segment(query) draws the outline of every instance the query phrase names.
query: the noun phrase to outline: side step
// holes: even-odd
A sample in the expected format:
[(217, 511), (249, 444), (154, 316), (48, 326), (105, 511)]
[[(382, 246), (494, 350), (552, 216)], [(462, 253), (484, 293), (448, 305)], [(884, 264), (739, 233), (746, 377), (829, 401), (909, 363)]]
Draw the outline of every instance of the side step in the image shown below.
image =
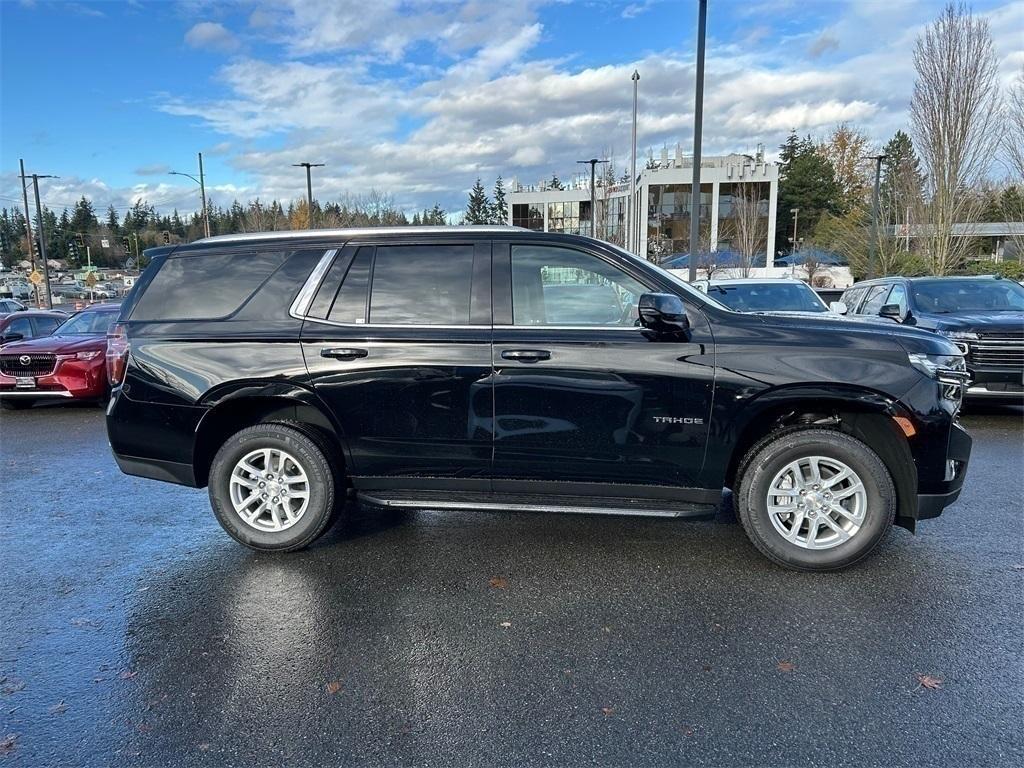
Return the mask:
[(621, 515), (657, 517), (705, 517), (717, 513), (717, 505), (690, 503), (672, 500), (582, 496), (439, 491), (433, 490), (375, 490), (356, 493), (358, 500), (367, 505), (396, 509), (463, 510)]

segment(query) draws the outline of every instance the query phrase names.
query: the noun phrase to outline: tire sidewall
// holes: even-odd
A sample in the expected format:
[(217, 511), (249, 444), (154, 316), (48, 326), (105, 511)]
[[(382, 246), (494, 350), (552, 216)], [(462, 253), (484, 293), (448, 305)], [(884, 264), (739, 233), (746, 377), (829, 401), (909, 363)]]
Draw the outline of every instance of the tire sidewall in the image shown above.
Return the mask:
[[(241, 431), (227, 441), (214, 458), (209, 475), (209, 495), (215, 515), (225, 531), (242, 544), (259, 550), (284, 550), (301, 548), (311, 542), (325, 527), (333, 512), (333, 476), (326, 458), (317, 444), (298, 431), (285, 427), (273, 425), (264, 425)], [(286, 451), (298, 460), (307, 476), (310, 494), (308, 505), (300, 520), (294, 525), (281, 532), (261, 531), (245, 523), (234, 509), (230, 499), (230, 477), (237, 462), (248, 453), (263, 448), (271, 448)]]
[[(888, 471), (878, 456), (859, 440), (838, 432), (831, 437), (820, 433), (802, 435), (798, 431), (768, 444), (752, 458), (740, 486), (741, 516), (752, 538), (769, 557), (785, 565), (810, 570), (826, 570), (840, 568), (855, 563), (873, 550), (891, 527), (896, 507), (895, 489)], [(772, 524), (767, 507), (767, 498), (770, 484), (778, 472), (791, 462), (812, 455), (839, 460), (851, 468), (859, 477), (866, 491), (867, 501), (865, 518), (859, 531), (847, 541), (829, 549), (816, 550), (806, 549), (785, 540)], [(784, 441), (790, 444), (780, 447), (777, 443)]]

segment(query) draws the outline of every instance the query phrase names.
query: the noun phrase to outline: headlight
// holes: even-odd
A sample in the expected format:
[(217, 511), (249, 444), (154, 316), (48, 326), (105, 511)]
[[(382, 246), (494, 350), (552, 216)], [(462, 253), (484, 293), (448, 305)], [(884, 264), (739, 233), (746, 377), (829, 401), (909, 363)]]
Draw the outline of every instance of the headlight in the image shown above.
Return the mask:
[(969, 342), (979, 340), (978, 334), (971, 332), (944, 330), (938, 330), (937, 332), (949, 339), (960, 349), (962, 353), (966, 355), (970, 350)]
[(100, 350), (92, 350), (90, 351), (81, 351), (76, 354), (76, 359), (81, 360), (86, 360), (86, 361), (95, 359), (105, 353)]
[(970, 377), (966, 369), (965, 361), (963, 355), (931, 355), (920, 353), (907, 353), (910, 364), (930, 378), (934, 379), (941, 385), (940, 390), (943, 398), (954, 403), (954, 407), (958, 410), (963, 398), (964, 389), (969, 381)]

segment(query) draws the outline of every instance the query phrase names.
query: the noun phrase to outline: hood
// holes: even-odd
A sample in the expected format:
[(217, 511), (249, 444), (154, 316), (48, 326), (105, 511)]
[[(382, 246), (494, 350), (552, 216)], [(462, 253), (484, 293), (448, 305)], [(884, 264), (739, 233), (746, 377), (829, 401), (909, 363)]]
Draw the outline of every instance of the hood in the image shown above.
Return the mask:
[(937, 330), (971, 332), (1024, 332), (1024, 311), (995, 311), (991, 312), (977, 311), (978, 312), (936, 313), (914, 312), (916, 324)]
[(89, 350), (106, 350), (106, 337), (102, 335), (51, 335), (23, 341), (14, 342), (3, 347), (0, 353), (5, 355), (18, 354), (72, 354)]
[(880, 345), (887, 346), (894, 342), (909, 350), (933, 354), (960, 354), (959, 350), (948, 340), (932, 331), (908, 326), (878, 317), (866, 316), (845, 316), (829, 313), (772, 312), (755, 315), (765, 324), (805, 332), (814, 337), (814, 345), (827, 344), (826, 334), (855, 334), (861, 337), (876, 337)]

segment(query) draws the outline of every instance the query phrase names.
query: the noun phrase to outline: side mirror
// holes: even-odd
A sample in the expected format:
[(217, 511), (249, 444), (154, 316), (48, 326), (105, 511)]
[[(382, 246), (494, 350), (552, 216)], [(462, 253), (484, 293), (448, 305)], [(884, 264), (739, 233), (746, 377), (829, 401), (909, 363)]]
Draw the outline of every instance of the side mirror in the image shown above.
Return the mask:
[(646, 293), (640, 296), (638, 304), (638, 312), (641, 324), (646, 328), (661, 333), (684, 333), (689, 331), (690, 327), (683, 302), (679, 296), (673, 294), (659, 293)]
[(898, 304), (886, 304), (881, 307), (878, 312), (879, 316), (891, 319), (897, 322), (902, 322), (904, 318), (904, 313)]
[(840, 301), (832, 301), (829, 305), (829, 310), (834, 313), (838, 314), (843, 315), (847, 314), (849, 310), (847, 306), (844, 302)]
[(4, 343), (8, 343), (23, 340), (25, 336), (21, 333), (16, 332), (12, 332), (0, 336), (0, 342)]

